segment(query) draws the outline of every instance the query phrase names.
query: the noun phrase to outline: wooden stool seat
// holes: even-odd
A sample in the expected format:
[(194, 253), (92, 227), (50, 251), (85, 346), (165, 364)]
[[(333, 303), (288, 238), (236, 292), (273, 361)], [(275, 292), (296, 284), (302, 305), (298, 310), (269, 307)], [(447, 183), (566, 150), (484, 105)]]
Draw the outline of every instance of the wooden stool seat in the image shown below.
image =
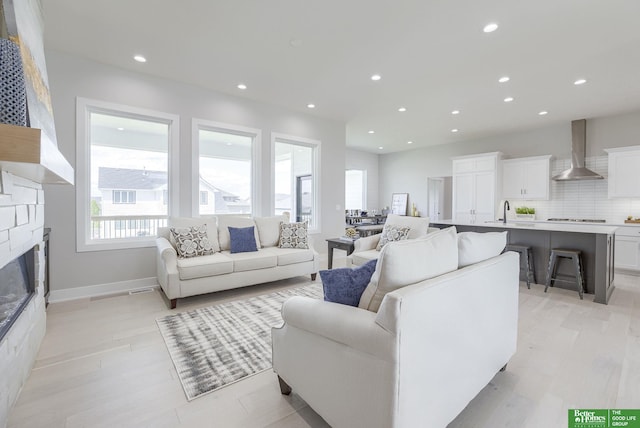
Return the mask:
[[(581, 251), (579, 250), (556, 248), (551, 250), (550, 259), (546, 278), (545, 291), (556, 282), (576, 283), (581, 301), (583, 299), (584, 287), (584, 280), (583, 265), (581, 257)], [(557, 272), (557, 268), (561, 259), (571, 259), (574, 268), (575, 274), (574, 276), (569, 276), (571, 280), (562, 279), (558, 278)]]
[(526, 276), (526, 280), (527, 288), (530, 289), (531, 282), (536, 283), (535, 277), (535, 273), (533, 259), (533, 255), (530, 246), (511, 244), (507, 244), (504, 251), (512, 251), (520, 253), (520, 261), (521, 271), (523, 270), (522, 266), (524, 265), (524, 271)]

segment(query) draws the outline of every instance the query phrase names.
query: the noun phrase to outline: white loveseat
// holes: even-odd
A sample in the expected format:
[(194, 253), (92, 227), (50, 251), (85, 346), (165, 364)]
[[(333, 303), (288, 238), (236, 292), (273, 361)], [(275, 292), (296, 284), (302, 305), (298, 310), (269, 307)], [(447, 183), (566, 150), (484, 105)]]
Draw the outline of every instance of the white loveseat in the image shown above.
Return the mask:
[[(516, 350), (518, 314), (519, 260), (517, 253), (507, 252), (426, 280), (415, 281), (416, 275), (420, 275), (419, 260), (424, 266), (433, 256), (435, 264), (451, 266), (451, 253), (438, 243), (436, 253), (424, 250), (423, 239), (389, 243), (383, 248), (371, 281), (395, 290), (383, 296), (378, 312), (349, 306), (301, 297), (293, 297), (285, 302), (282, 309), (284, 325), (273, 330), (273, 368), (279, 377), (282, 393), (296, 392), (334, 428), (445, 428), (507, 363)], [(359, 305), (368, 304), (372, 294), (365, 291)], [(457, 259), (474, 262), (473, 252)]]
[[(278, 248), (281, 221), (288, 224), (288, 215), (270, 217), (252, 218), (237, 216), (224, 216), (204, 218), (170, 218), (168, 227), (159, 229), (156, 241), (156, 265), (158, 283), (169, 300), (171, 309), (175, 308), (179, 298), (236, 288), (309, 274), (314, 281), (319, 268), (319, 255), (313, 248), (313, 243), (309, 235), (308, 240), (309, 249), (285, 248)], [(206, 224), (208, 237), (215, 250), (214, 254), (188, 258), (179, 258), (170, 236), (170, 227), (188, 227)], [(248, 227), (255, 226), (255, 237), (258, 251), (231, 254), (230, 249), (230, 239), (228, 227)]]

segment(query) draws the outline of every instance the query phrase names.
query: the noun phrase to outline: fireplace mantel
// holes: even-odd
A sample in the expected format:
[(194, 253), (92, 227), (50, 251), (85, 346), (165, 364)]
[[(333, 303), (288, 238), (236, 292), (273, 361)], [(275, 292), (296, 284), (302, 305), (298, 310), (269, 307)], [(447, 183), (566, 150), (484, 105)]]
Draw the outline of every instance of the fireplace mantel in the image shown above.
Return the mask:
[(0, 124), (0, 169), (39, 183), (54, 184), (74, 184), (74, 172), (73, 168), (58, 149), (54, 143), (42, 133), (40, 129), (4, 124)]

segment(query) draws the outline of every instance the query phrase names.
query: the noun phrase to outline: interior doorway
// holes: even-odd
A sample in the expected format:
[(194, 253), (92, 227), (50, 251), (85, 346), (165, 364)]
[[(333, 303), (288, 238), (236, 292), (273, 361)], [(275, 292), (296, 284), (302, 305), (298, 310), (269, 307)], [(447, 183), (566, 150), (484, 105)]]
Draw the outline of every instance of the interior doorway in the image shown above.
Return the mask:
[(452, 218), (452, 177), (429, 177), (427, 185), (428, 193), (428, 214), (430, 221), (444, 220)]

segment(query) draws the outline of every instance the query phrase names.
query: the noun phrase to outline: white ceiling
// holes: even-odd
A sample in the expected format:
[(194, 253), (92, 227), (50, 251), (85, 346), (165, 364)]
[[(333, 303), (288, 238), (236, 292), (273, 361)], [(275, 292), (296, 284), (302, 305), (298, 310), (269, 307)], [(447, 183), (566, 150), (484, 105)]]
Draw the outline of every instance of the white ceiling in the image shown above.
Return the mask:
[[(471, 139), (560, 123), (569, 124), (571, 119), (598, 117), (640, 109), (640, 0), (422, 0), (418, 1), (324, 0), (180, 0), (44, 0), (45, 46), (120, 67), (177, 80), (323, 117), (346, 122), (348, 147), (383, 153)], [(497, 31), (485, 35), (481, 29), (491, 21), (500, 24)], [(143, 65), (132, 60), (134, 54), (143, 54), (149, 61)], [(376, 72), (383, 77), (378, 83), (369, 79)], [(580, 77), (588, 81), (579, 87), (572, 83)], [(504, 74), (512, 79), (505, 84), (497, 83)], [(240, 81), (249, 87), (244, 92), (235, 87)], [(509, 104), (502, 100), (509, 95), (516, 99)], [(397, 110), (401, 105), (408, 109), (403, 114)], [(537, 115), (542, 109), (550, 112), (545, 116)], [(317, 107), (312, 110), (305, 106), (313, 102)]]

